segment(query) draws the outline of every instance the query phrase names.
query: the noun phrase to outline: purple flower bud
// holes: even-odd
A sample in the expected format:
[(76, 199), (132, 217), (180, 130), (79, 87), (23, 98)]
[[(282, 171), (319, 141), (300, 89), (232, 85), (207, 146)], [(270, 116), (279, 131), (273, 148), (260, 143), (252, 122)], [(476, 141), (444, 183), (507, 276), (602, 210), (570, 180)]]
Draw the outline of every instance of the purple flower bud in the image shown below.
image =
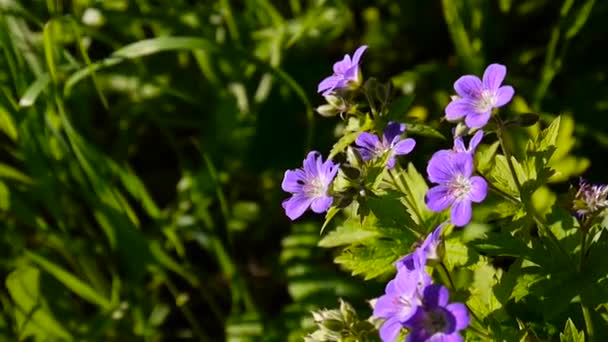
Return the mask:
[(333, 64), (333, 75), (322, 80), (318, 86), (318, 92), (323, 92), (323, 96), (327, 96), (336, 89), (340, 89), (347, 88), (353, 85), (358, 85), (361, 83), (361, 79), (359, 66), (360, 58), (367, 48), (367, 46), (363, 45), (356, 50), (352, 58), (347, 53), (342, 60)]

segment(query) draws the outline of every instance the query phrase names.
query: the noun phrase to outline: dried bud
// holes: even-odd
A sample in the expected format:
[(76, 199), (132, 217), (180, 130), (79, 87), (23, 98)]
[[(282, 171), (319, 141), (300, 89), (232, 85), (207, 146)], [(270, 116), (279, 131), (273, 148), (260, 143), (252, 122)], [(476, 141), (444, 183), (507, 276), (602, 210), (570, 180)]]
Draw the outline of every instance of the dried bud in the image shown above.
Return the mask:
[(582, 179), (579, 181), (579, 187), (574, 197), (572, 204), (573, 209), (579, 217), (586, 218), (591, 218), (601, 213), (604, 209), (608, 208), (608, 185), (593, 185), (589, 184)]

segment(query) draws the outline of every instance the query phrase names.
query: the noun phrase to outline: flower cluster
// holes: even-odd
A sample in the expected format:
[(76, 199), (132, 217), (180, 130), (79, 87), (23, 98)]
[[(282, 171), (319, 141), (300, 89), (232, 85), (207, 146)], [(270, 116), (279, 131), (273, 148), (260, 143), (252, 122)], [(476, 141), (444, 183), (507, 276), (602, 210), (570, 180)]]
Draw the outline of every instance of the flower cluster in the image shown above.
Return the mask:
[(422, 244), (410, 254), (398, 261), (396, 265), (397, 271), (396, 277), (387, 284), (384, 295), (375, 302), (373, 316), (386, 319), (380, 330), (381, 339), (385, 342), (394, 342), (403, 328), (408, 328), (407, 342), (432, 341), (462, 341), (459, 331), (464, 329), (468, 326), (470, 321), (468, 311), (465, 305), (461, 303), (449, 303), (449, 292), (444, 286), (433, 284), (431, 278), (426, 272), (425, 267), (429, 259), (437, 259), (443, 225), (439, 225), (425, 240)]
[[(380, 159), (380, 168), (393, 169), (397, 164), (396, 157), (408, 154), (417, 146), (415, 139), (403, 137), (408, 125), (378, 117), (388, 113), (380, 89), (372, 89), (374, 96), (369, 96), (369, 89), (375, 82), (369, 82), (362, 88), (362, 75), (359, 64), (367, 46), (360, 46), (352, 56), (348, 55), (333, 65), (333, 74), (320, 82), (317, 90), (324, 96), (327, 103), (316, 109), (322, 116), (330, 116), (346, 113), (357, 117), (349, 125), (350, 132), (359, 132), (353, 140), (344, 140), (355, 144), (349, 148), (347, 144), (335, 145), (348, 152), (340, 173), (340, 165), (328, 159), (324, 161), (316, 150), (309, 153), (300, 169), (286, 171), (282, 185), (283, 190), (293, 195), (282, 203), (287, 216), (294, 221), (309, 208), (316, 213), (326, 212), (332, 205), (340, 207), (344, 198), (364, 198), (365, 191), (367, 168), (376, 170)], [(486, 69), (481, 79), (473, 75), (462, 76), (454, 84), (456, 95), (445, 109), (446, 120), (459, 123), (454, 130), (453, 148), (435, 152), (427, 164), (428, 181), (436, 184), (426, 192), (425, 203), (432, 212), (442, 212), (450, 207), (450, 222), (459, 227), (469, 224), (472, 216), (472, 203), (480, 203), (487, 197), (488, 185), (485, 179), (475, 174), (474, 161), (475, 150), (485, 135), (481, 129), (490, 119), (494, 109), (506, 105), (514, 96), (514, 88), (502, 84), (506, 75), (506, 66), (491, 63)], [(434, 283), (427, 269), (443, 258), (442, 237), (445, 223), (435, 229), (414, 251), (396, 262), (396, 277), (386, 285), (384, 294), (375, 302), (373, 316), (385, 320), (379, 330), (383, 342), (394, 342), (404, 327), (408, 331), (406, 341), (463, 341), (460, 332), (470, 324), (468, 308), (462, 303), (449, 303), (449, 293), (446, 287)], [(588, 206), (580, 209), (581, 213), (588, 208), (608, 205), (608, 190), (585, 187), (580, 196)], [(360, 94), (366, 94), (371, 113), (359, 113), (360, 107), (355, 98)], [(374, 180), (383, 176), (383, 172), (372, 172), (372, 184), (379, 184)], [(376, 134), (368, 130), (376, 131), (388, 121), (382, 133)], [(463, 134), (474, 133), (467, 145)], [(380, 110), (373, 104), (375, 98), (380, 100)], [(336, 178), (340, 179), (339, 185), (333, 185)], [(350, 184), (343, 188), (342, 183)]]
[[(449, 207), (451, 221), (457, 226), (464, 226), (470, 222), (472, 215), (472, 203), (481, 203), (487, 195), (488, 185), (485, 179), (479, 176), (473, 176), (474, 168), (474, 153), (484, 134), (482, 130), (478, 130), (471, 139), (467, 148), (462, 137), (457, 135), (454, 140), (454, 147), (450, 150), (441, 150), (435, 153), (430, 160), (427, 167), (428, 179), (437, 185), (428, 190), (426, 197), (426, 204), (433, 212), (441, 212)], [(464, 121), (467, 126), (472, 129), (478, 129), (482, 127), (490, 120), (492, 109), (506, 105), (512, 98), (515, 90), (510, 86), (501, 86), (506, 74), (506, 67), (499, 64), (492, 64), (487, 67), (481, 80), (473, 75), (466, 75), (459, 78), (453, 86), (458, 95), (447, 105), (445, 110), (446, 118), (450, 121)]]

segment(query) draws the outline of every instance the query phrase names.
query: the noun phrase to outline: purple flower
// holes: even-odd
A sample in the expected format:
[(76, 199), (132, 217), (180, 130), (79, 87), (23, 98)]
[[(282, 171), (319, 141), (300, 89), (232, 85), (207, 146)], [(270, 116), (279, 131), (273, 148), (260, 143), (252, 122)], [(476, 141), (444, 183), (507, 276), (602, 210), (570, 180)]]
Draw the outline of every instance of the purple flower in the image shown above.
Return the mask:
[(352, 59), (347, 53), (342, 60), (333, 64), (333, 75), (322, 80), (318, 86), (318, 92), (323, 92), (323, 96), (326, 96), (336, 89), (346, 88), (352, 85), (358, 85), (361, 81), (359, 62), (362, 55), (367, 48), (367, 46), (363, 45), (356, 50)]
[(436, 260), (440, 259), (438, 251), (438, 248), (441, 242), (442, 231), (445, 225), (446, 224), (441, 224), (431, 233), (426, 238), (422, 244), (411, 253), (400, 259), (397, 263), (397, 268), (404, 267), (410, 270), (417, 268), (419, 264), (425, 265), (427, 261)]
[(460, 336), (459, 331), (465, 329), (470, 324), (470, 318), (466, 306), (461, 303), (456, 303), (448, 304), (449, 300), (449, 292), (444, 286), (438, 285), (429, 285), (424, 288), (423, 293), (422, 305), (418, 306), (415, 314), (407, 321), (403, 323), (409, 330), (407, 337), (406, 342), (460, 342), (464, 339)]
[(599, 213), (608, 207), (608, 185), (592, 185), (588, 183), (581, 178), (579, 181), (579, 187), (574, 197), (573, 204), (573, 208), (579, 218), (586, 218)]
[(386, 153), (391, 153), (386, 166), (390, 169), (394, 167), (396, 155), (404, 155), (410, 153), (414, 148), (416, 143), (414, 139), (410, 138), (404, 139), (402, 141), (401, 137), (405, 131), (406, 127), (405, 125), (397, 122), (389, 122), (382, 136), (382, 140), (376, 135), (366, 132), (362, 132), (357, 138), (355, 142), (359, 147), (358, 150), (363, 160), (366, 161), (382, 156)]
[(450, 214), (451, 220), (456, 226), (463, 226), (469, 223), (471, 218), (472, 213), (471, 202), (479, 203), (485, 199), (487, 192), (488, 184), (482, 177), (476, 176), (472, 176), (473, 168), (473, 157), (467, 153), (443, 153), (441, 151), (434, 154), (427, 167), (428, 178), (431, 182), (440, 184), (430, 189), (429, 189), (426, 195), (426, 203), (430, 210), (436, 212), (440, 212), (451, 206), (451, 210)]
[(284, 177), (282, 184), (282, 190), (292, 193), (292, 197), (283, 201), (282, 205), (287, 215), (292, 221), (301, 216), (309, 206), (313, 212), (317, 213), (326, 212), (333, 202), (333, 198), (328, 195), (329, 186), (338, 172), (339, 164), (335, 164), (330, 160), (323, 162), (322, 157), (317, 151), (311, 151), (303, 162), (303, 168), (286, 171)]
[(431, 283), (431, 279), (424, 269), (424, 264), (419, 263), (422, 260), (415, 260), (416, 267), (410, 270), (404, 267), (398, 268), (396, 277), (388, 283), (385, 289), (385, 294), (378, 299), (374, 307), (373, 316), (386, 319), (380, 330), (380, 337), (385, 342), (394, 342), (402, 327), (404, 322), (411, 318), (416, 312), (418, 307), (422, 304), (422, 290)]
[(455, 138), (454, 143), (453, 150), (456, 152), (464, 152), (469, 154), (474, 155), (476, 149), (479, 144), (484, 136), (484, 132), (482, 130), (478, 130), (474, 135), (469, 142), (469, 148), (465, 147), (463, 139), (461, 136)]
[(464, 117), (466, 125), (471, 128), (476, 128), (484, 126), (490, 118), (492, 109), (500, 107), (510, 102), (514, 94), (514, 89), (510, 86), (501, 86), (506, 74), (506, 66), (498, 64), (491, 64), (486, 68), (481, 81), (477, 76), (471, 75), (466, 75), (461, 77), (455, 82), (454, 88), (459, 97), (452, 100), (445, 109), (446, 119), (453, 121), (459, 120)]

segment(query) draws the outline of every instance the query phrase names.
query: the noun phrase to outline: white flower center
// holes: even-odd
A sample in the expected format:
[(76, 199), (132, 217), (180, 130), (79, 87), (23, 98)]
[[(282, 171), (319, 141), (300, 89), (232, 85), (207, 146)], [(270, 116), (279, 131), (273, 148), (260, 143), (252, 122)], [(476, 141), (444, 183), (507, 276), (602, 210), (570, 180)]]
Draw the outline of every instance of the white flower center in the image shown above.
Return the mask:
[(495, 94), (494, 94), (489, 90), (485, 89), (481, 91), (481, 93), (479, 99), (475, 105), (475, 107), (479, 113), (484, 113), (490, 111), (495, 105), (497, 101)]
[(470, 181), (470, 179), (461, 174), (457, 174), (448, 184), (449, 194), (454, 197), (458, 201), (459, 201), (469, 196), (469, 195), (472, 190), (472, 184)]
[(325, 185), (323, 181), (320, 177), (316, 177), (311, 179), (303, 186), (303, 189), (306, 194), (309, 198), (313, 198), (325, 196), (326, 194), (326, 189)]

